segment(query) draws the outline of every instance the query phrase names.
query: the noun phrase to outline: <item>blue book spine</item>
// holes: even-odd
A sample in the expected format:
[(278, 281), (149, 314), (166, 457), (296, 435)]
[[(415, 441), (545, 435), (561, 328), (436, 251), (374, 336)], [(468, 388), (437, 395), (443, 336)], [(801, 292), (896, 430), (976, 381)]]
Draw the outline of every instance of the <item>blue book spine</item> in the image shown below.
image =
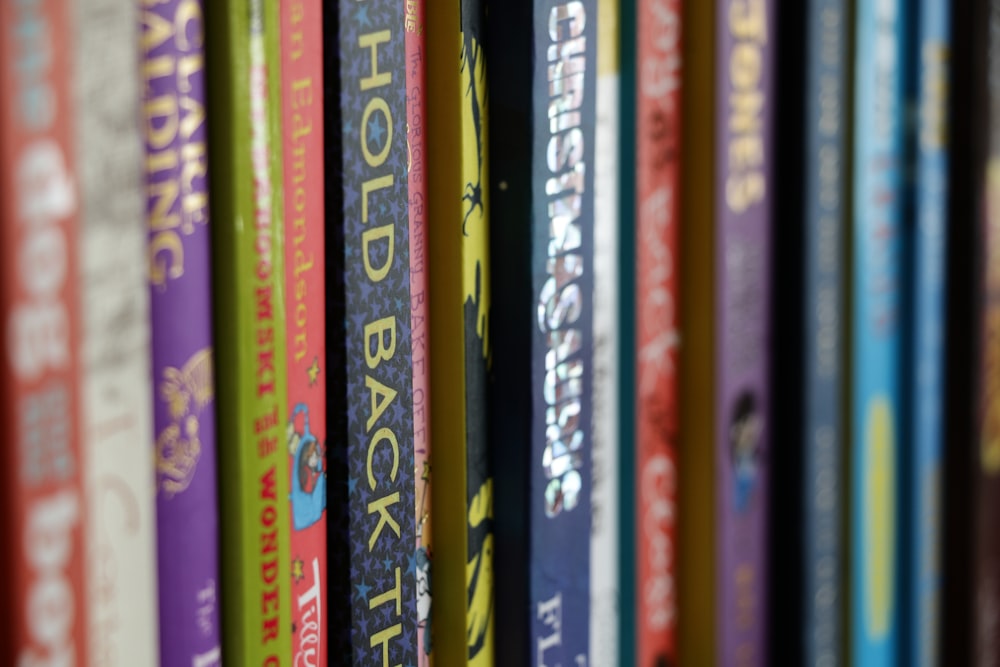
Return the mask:
[(905, 246), (903, 218), (904, 195), (903, 172), (905, 121), (906, 14), (910, 3), (901, 0), (858, 0), (856, 19), (853, 227), (852, 405), (851, 410), (853, 512), (852, 570), (850, 614), (852, 626), (852, 664), (858, 667), (896, 665), (899, 648), (900, 541), (901, 431), (904, 427), (902, 381), (903, 250)]
[(917, 138), (916, 232), (915, 237), (913, 296), (914, 333), (912, 366), (916, 375), (911, 387), (913, 404), (912, 419), (913, 448), (910, 472), (913, 498), (910, 504), (910, 545), (908, 551), (914, 560), (909, 576), (911, 619), (907, 639), (913, 667), (930, 667), (938, 664), (939, 642), (938, 624), (941, 590), (941, 541), (942, 419), (944, 392), (945, 281), (948, 157), (947, 119), (950, 49), (950, 0), (923, 0), (920, 7), (917, 49), (911, 60), (919, 65), (919, 131)]
[(533, 60), (531, 258), (534, 309), (531, 381), (534, 406), (531, 425), (530, 526), (530, 618), (531, 666), (589, 665), (591, 489), (592, 430), (594, 169), (598, 10), (596, 0), (573, 1), (535, 0), (533, 7)]
[(805, 665), (841, 664), (843, 587), (842, 582), (841, 519), (844, 503), (842, 457), (845, 434), (842, 424), (843, 370), (844, 347), (843, 334), (844, 307), (843, 281), (847, 164), (845, 120), (849, 68), (847, 48), (849, 24), (846, 0), (812, 0), (808, 8), (807, 29), (805, 195), (805, 233), (804, 352), (805, 419), (803, 423), (804, 463), (804, 581), (803, 592)]

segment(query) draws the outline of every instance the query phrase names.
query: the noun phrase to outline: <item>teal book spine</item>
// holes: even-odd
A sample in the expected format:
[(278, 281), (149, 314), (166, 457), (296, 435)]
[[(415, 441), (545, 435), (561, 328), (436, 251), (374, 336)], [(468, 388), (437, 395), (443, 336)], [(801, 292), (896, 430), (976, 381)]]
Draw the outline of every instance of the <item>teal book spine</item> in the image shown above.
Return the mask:
[(900, 517), (903, 410), (902, 364), (903, 344), (903, 266), (905, 242), (904, 197), (906, 20), (909, 5), (901, 0), (858, 0), (856, 18), (852, 249), (852, 308), (851, 431), (852, 539), (850, 607), (852, 665), (862, 667), (896, 664), (899, 651), (899, 603), (901, 568)]
[(618, 626), (620, 665), (636, 665), (637, 608), (636, 495), (625, 491), (634, 487), (636, 478), (636, 422), (633, 418), (636, 396), (636, 277), (634, 267), (636, 252), (635, 243), (636, 189), (636, 142), (630, 139), (636, 134), (637, 2), (621, 2), (619, 47), (620, 51), (619, 128), (621, 143), (618, 162), (620, 183), (619, 212), (619, 294), (618, 309), (620, 345), (618, 349), (619, 367), (619, 404), (621, 417), (618, 422), (619, 452), (619, 535), (620, 589)]

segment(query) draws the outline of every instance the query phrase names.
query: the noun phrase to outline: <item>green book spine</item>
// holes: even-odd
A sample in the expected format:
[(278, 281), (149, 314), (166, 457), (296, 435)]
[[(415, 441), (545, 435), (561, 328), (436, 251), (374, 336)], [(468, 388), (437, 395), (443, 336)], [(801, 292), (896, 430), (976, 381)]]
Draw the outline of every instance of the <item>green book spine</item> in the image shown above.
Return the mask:
[(217, 345), (218, 418), (223, 654), (226, 664), (271, 667), (287, 664), (291, 655), (289, 475), (284, 433), (287, 415), (283, 277), (283, 240), (278, 3), (270, 0), (214, 0), (206, 5), (206, 34), (214, 267), (214, 320)]

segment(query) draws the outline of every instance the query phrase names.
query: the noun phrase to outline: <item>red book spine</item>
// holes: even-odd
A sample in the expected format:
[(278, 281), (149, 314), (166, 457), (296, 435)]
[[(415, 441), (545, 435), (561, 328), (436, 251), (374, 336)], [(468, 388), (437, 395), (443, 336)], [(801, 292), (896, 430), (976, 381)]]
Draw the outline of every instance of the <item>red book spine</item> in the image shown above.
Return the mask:
[(426, 192), (427, 184), (424, 121), (426, 116), (424, 18), (425, 0), (402, 0), (405, 4), (405, 35), (409, 161), (408, 170), (409, 202), (411, 318), (415, 495), (418, 645), (418, 667), (428, 667), (431, 663), (431, 577), (430, 572), (432, 557), (430, 507), (430, 424), (427, 243)]
[(676, 663), (676, 548), (677, 456), (676, 443), (678, 435), (677, 370), (679, 354), (677, 289), (680, 155), (681, 49), (681, 0), (639, 0), (637, 6), (636, 165), (637, 393), (636, 487), (638, 664), (642, 667)]
[(30, 0), (26, 2), (0, 2), (0, 164), (0, 290), (3, 347), (0, 353), (0, 387), (6, 432), (0, 455), (4, 477), (0, 514), (4, 515), (0, 565), (11, 594), (0, 596), (0, 665), (86, 665), (82, 475), (79, 417), (79, 361), (80, 325), (77, 289), (77, 202), (71, 132), (68, 3), (57, 0)]
[(325, 313), (323, 81), (322, 4), (320, 0), (281, 0), (281, 41), (283, 144), (285, 196), (285, 246), (287, 349), (289, 420), (286, 432), (290, 462), (292, 611), (292, 665), (326, 665), (328, 652), (326, 504), (326, 441), (327, 427)]

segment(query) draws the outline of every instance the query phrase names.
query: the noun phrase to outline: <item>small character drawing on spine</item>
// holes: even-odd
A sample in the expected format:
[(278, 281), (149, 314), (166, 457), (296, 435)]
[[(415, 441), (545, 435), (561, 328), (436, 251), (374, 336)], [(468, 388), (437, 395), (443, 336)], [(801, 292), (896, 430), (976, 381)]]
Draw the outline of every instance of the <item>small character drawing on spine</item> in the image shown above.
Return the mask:
[[(326, 508), (326, 486), (325, 449), (309, 429), (309, 407), (303, 403), (298, 403), (291, 413), (287, 429), (289, 454), (293, 459), (293, 474), (291, 496), (294, 530), (302, 530), (316, 523), (321, 517)], [(302, 427), (300, 431), (296, 426), (296, 420), (301, 415)]]
[(418, 616), (418, 625), (424, 633), (424, 651), (428, 656), (432, 652), (431, 611), (431, 587), (432, 587), (430, 558), (426, 547), (422, 546), (417, 549), (415, 557), (416, 569), (416, 585)]
[(432, 652), (432, 555), (429, 548), (429, 514), (427, 510), (428, 496), (428, 484), (430, 473), (430, 466), (428, 460), (423, 460), (423, 472), (418, 475), (423, 482), (419, 510), (419, 518), (416, 523), (417, 547), (415, 556), (418, 629), (423, 632), (424, 646), (424, 652), (428, 657)]
[(736, 510), (742, 512), (747, 509), (755, 487), (760, 451), (760, 435), (763, 424), (754, 395), (748, 391), (744, 391), (737, 400), (731, 419), (729, 428), (730, 452), (734, 475), (734, 497)]
[(163, 370), (163, 380), (159, 388), (160, 398), (166, 405), (170, 422), (159, 434), (156, 441), (156, 463), (159, 488), (166, 498), (171, 498), (187, 489), (193, 479), (201, 453), (200, 426), (200, 417), (214, 399), (214, 382), (212, 372), (212, 352), (209, 347), (195, 353), (181, 368), (168, 367)]

